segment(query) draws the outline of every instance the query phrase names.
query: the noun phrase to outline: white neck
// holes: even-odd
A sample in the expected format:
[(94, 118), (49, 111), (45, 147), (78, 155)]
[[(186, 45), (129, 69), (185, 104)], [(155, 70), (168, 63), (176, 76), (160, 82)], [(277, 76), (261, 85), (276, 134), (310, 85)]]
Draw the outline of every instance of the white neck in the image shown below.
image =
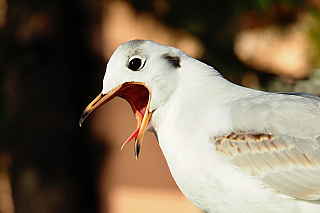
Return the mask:
[[(181, 84), (168, 101), (168, 102), (154, 112), (152, 118), (151, 122), (158, 136), (159, 144), (166, 159), (173, 177), (180, 188), (187, 198), (204, 211), (211, 212), (210, 209), (217, 209), (218, 212), (230, 212), (235, 210), (234, 206), (227, 206), (230, 201), (238, 202), (237, 210), (241, 209), (241, 212), (275, 212), (294, 212), (294, 206), (288, 205), (284, 205), (283, 201), (275, 191), (266, 188), (259, 179), (253, 179), (236, 168), (217, 154), (213, 143), (211, 142), (210, 137), (216, 135), (230, 132), (232, 128), (232, 123), (228, 115), (227, 107), (222, 107), (231, 99), (237, 98), (230, 95), (234, 94), (247, 93), (251, 91), (235, 85), (225, 80), (214, 72), (212, 76), (208, 77), (210, 69), (202, 69), (203, 75), (195, 75), (191, 78), (187, 72), (182, 75)], [(261, 200), (266, 200), (266, 207), (261, 207)], [(261, 190), (266, 190), (266, 193), (260, 194)], [(210, 108), (210, 114), (205, 111)], [(231, 91), (237, 89), (237, 93)], [(198, 76), (196, 80), (194, 76)], [(189, 132), (185, 131), (187, 128)]]

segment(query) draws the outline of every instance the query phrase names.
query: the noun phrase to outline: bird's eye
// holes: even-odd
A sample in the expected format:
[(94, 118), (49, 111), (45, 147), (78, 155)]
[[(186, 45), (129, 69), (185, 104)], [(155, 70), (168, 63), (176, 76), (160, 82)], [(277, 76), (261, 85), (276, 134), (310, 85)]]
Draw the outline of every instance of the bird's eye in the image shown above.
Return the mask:
[(129, 60), (128, 68), (134, 71), (138, 71), (142, 69), (144, 67), (145, 61), (144, 59), (137, 56), (133, 56), (135, 57), (131, 57)]

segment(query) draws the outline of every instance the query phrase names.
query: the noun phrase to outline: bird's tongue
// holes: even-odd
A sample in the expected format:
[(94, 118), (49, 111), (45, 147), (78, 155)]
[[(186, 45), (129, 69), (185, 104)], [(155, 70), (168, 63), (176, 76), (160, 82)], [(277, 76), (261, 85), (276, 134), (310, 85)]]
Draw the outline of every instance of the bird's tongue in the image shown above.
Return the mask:
[(140, 129), (141, 126), (139, 126), (131, 135), (123, 144), (121, 147), (121, 151), (124, 147), (124, 146), (128, 144), (132, 139), (137, 137), (139, 133)]
[[(118, 95), (119, 96), (125, 99), (130, 104), (133, 111), (136, 116), (137, 120), (137, 127), (136, 129), (131, 135), (124, 143), (121, 148), (122, 149), (123, 149), (125, 145), (129, 143), (133, 138), (137, 138), (138, 135), (141, 129), (143, 118), (145, 114), (149, 99), (149, 92), (148, 90), (145, 86), (138, 84), (127, 83), (119, 92)], [(145, 127), (141, 130), (145, 132)]]
[(138, 82), (127, 82), (113, 89), (107, 93), (100, 93), (86, 108), (81, 115), (79, 122), (80, 127), (84, 120), (91, 112), (117, 96), (121, 97), (128, 101), (131, 106), (133, 111), (136, 116), (137, 120), (137, 128), (124, 144), (123, 143), (122, 148), (131, 140), (135, 137), (135, 143), (134, 147), (136, 160), (139, 155), (141, 145), (143, 140), (143, 137), (152, 114), (149, 110), (151, 101), (151, 92), (145, 84)]

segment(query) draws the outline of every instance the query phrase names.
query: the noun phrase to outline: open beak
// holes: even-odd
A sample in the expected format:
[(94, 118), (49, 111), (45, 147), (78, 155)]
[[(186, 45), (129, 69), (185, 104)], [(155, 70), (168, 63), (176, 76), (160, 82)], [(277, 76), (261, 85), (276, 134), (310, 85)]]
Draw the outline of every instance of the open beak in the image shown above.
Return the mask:
[(87, 116), (96, 109), (112, 99), (117, 96), (124, 98), (130, 104), (133, 111), (136, 117), (137, 121), (137, 128), (129, 138), (125, 142), (122, 146), (121, 149), (135, 137), (135, 156), (137, 160), (138, 158), (143, 138), (145, 132), (152, 113), (149, 112), (151, 97), (151, 92), (145, 84), (136, 82), (129, 82), (121, 85), (115, 88), (106, 94), (100, 93), (85, 109), (81, 115), (79, 122), (80, 127)]

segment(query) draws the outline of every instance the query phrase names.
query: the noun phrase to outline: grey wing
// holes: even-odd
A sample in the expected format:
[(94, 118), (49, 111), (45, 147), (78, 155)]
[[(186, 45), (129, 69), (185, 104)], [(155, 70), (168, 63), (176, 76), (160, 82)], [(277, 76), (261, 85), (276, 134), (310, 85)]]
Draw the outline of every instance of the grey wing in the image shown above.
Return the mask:
[(214, 138), (214, 142), (216, 146), (216, 150), (233, 164), (237, 166), (250, 175), (257, 176), (263, 180), (280, 193), (301, 199), (314, 200), (320, 199), (320, 151), (319, 147), (320, 137), (307, 139), (299, 139), (286, 136), (276, 136), (263, 133), (253, 132), (239, 132), (228, 135)]
[(320, 199), (320, 109), (318, 98), (309, 98), (287, 95), (271, 95), (266, 102), (266, 97), (254, 98), (247, 100), (238, 101), (233, 111), (232, 117), (234, 126), (233, 132), (219, 136), (213, 138), (217, 152), (248, 174), (259, 177), (269, 185), (280, 193), (298, 198), (310, 200), (316, 200)]
[(294, 92), (292, 93), (278, 93), (281, 94), (290, 95), (294, 95), (303, 97), (315, 100), (320, 101), (320, 97), (315, 95), (309, 94), (311, 93), (299, 92)]

